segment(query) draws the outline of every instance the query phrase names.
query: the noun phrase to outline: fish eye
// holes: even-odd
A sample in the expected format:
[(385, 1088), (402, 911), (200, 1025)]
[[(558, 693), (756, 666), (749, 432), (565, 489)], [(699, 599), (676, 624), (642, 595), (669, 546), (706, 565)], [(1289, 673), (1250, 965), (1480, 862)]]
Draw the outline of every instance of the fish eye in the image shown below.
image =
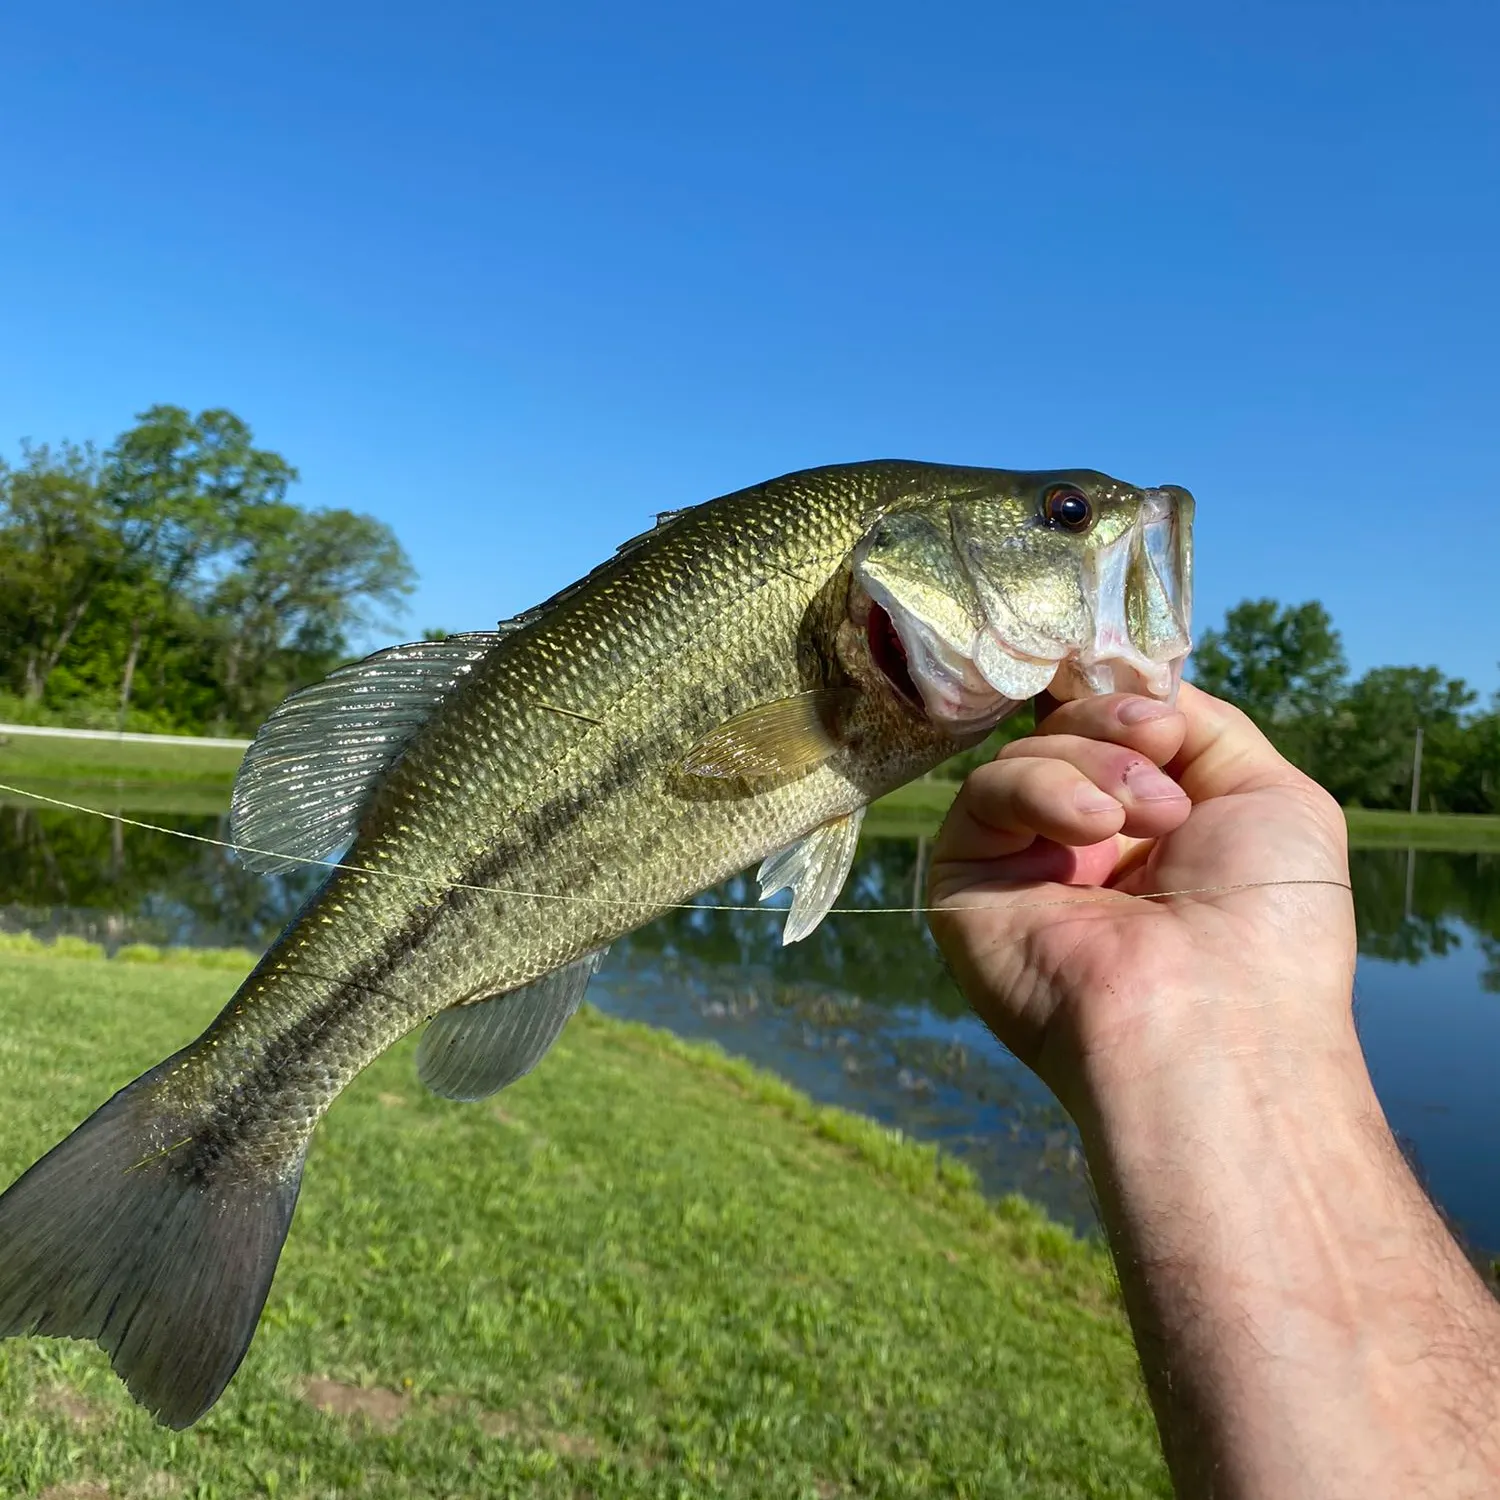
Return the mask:
[(1093, 503), (1075, 486), (1059, 485), (1048, 488), (1043, 499), (1043, 515), (1049, 525), (1073, 534), (1081, 534), (1089, 530), (1095, 519)]

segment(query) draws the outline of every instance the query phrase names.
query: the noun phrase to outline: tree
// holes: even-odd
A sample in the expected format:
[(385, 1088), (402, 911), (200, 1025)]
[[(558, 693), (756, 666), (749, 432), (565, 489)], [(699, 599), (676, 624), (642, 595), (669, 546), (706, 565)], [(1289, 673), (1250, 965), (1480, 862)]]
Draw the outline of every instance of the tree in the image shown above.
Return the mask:
[(1449, 811), (1469, 813), (1500, 813), (1500, 695), (1497, 695), (1490, 710), (1469, 720), (1458, 740), (1452, 769), (1446, 789), (1446, 804)]
[(117, 559), (117, 549), (99, 493), (97, 457), (92, 449), (64, 443), (58, 450), (23, 443), (21, 468), (13, 469), (0, 463), (0, 624), (8, 645), (13, 684), (27, 702), (38, 702), (102, 583)]
[(1333, 794), (1348, 805), (1393, 808), (1409, 806), (1417, 730), (1423, 729), (1423, 801), (1429, 807), (1444, 807), (1459, 761), (1465, 714), (1476, 698), (1461, 679), (1448, 678), (1436, 667), (1384, 667), (1371, 670), (1350, 688), (1339, 707), (1329, 735), (1330, 750), (1320, 778)]
[(1269, 599), (1243, 601), (1228, 612), (1223, 631), (1205, 631), (1191, 656), (1193, 680), (1207, 690), (1236, 704), (1264, 727), (1319, 713), (1339, 696), (1348, 670), (1340, 639), (1325, 608), (1317, 601), (1284, 607)]
[(120, 548), (119, 581), (134, 594), (128, 609), (128, 642), (120, 674), (119, 711), (122, 723), (131, 699), (145, 631), (162, 621), (216, 559), (244, 532), (254, 511), (281, 502), (297, 473), (279, 454), (253, 447), (250, 428), (233, 413), (220, 409), (202, 411), (196, 418), (180, 407), (159, 404), (138, 415), (138, 425), (122, 434), (106, 455), (100, 485)]
[(331, 670), (350, 652), (352, 633), (398, 606), (413, 584), (411, 564), (387, 526), (348, 510), (305, 511), (285, 498), (297, 473), (281, 455), (255, 447), (249, 427), (231, 412), (152, 407), (99, 458), (91, 448), (23, 446), (20, 466), (0, 466), (0, 687), (77, 722), (161, 729), (251, 728), (282, 696)]
[(1272, 599), (1244, 600), (1228, 612), (1223, 631), (1204, 631), (1189, 661), (1194, 683), (1242, 708), (1292, 760), (1314, 775), (1322, 759), (1324, 731), (1343, 693), (1348, 671), (1340, 637), (1322, 603), (1312, 600), (1296, 606), (1282, 606)]
[(208, 613), (219, 629), (218, 670), (222, 694), (220, 721), (251, 727), (295, 685), (326, 673), (349, 651), (348, 633), (398, 605), (414, 585), (414, 570), (391, 530), (373, 518), (341, 509), (306, 512), (282, 501), (249, 508), (241, 513), (232, 564), (209, 594)]

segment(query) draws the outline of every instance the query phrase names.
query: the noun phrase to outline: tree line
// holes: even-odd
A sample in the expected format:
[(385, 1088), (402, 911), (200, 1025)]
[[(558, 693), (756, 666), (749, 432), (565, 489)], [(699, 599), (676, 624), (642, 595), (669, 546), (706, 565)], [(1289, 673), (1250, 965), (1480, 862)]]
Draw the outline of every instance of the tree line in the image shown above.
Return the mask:
[[(411, 563), (388, 526), (347, 509), (305, 509), (288, 498), (298, 472), (279, 454), (255, 445), (250, 428), (232, 412), (159, 405), (146, 411), (102, 453), (90, 445), (22, 446), (20, 464), (0, 463), (0, 718), (137, 729), (248, 735), (288, 692), (322, 677), (351, 656), (352, 636), (395, 610), (415, 584)], [(1195, 682), (1244, 709), (1284, 752), (1349, 806), (1409, 807), (1414, 787), (1423, 811), (1500, 813), (1500, 698), (1483, 710), (1469, 685), (1435, 667), (1380, 667), (1351, 680), (1339, 634), (1320, 602), (1286, 606), (1263, 599), (1242, 601), (1200, 639), (1189, 664)], [(1009, 721), (987, 745), (950, 761), (941, 774), (958, 776), (1030, 725), (1029, 712)]]
[(1288, 607), (1270, 599), (1245, 600), (1229, 611), (1222, 629), (1204, 632), (1189, 661), (1194, 682), (1245, 710), (1288, 758), (1319, 781), (1346, 806), (1399, 809), (1461, 813), (1500, 813), (1500, 694), (1483, 709), (1469, 685), (1434, 666), (1383, 666), (1351, 680), (1340, 637), (1323, 605), (1315, 600)]
[(411, 563), (388, 526), (347, 509), (305, 509), (288, 498), (298, 472), (278, 453), (255, 446), (250, 428), (232, 412), (161, 405), (148, 409), (102, 453), (89, 444), (22, 445), (19, 464), (0, 463), (0, 717), (98, 727), (245, 735), (289, 692), (324, 675), (350, 656), (352, 635), (398, 606), (415, 583)]

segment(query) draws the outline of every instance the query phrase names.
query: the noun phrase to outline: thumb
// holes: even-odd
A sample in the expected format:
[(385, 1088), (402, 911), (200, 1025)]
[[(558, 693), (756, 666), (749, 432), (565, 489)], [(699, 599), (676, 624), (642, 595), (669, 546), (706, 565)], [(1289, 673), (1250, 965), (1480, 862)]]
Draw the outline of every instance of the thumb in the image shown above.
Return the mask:
[(1181, 750), (1166, 768), (1195, 804), (1215, 798), (1276, 787), (1302, 787), (1328, 797), (1316, 783), (1288, 761), (1244, 712), (1185, 681), (1180, 688), (1177, 706), (1188, 722)]

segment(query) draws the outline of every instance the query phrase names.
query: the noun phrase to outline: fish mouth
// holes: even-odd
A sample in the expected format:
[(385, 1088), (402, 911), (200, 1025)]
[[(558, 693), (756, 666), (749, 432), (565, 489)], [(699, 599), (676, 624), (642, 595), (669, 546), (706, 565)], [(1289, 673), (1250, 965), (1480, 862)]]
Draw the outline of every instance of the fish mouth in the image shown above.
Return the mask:
[(1094, 623), (1093, 641), (1063, 659), (1049, 691), (1058, 699), (1119, 692), (1136, 693), (1175, 703), (1185, 661), (1191, 647), (1192, 522), (1195, 502), (1188, 492), (1174, 485), (1145, 490), (1136, 523), (1126, 535), (1091, 556), (1087, 583)]
[(871, 600), (866, 623), (866, 634), (871, 657), (876, 667), (898, 695), (919, 710), (925, 706), (923, 696), (914, 679), (910, 668), (908, 651), (888, 610)]
[[(1046, 690), (1059, 700), (1128, 691), (1174, 703), (1190, 647), (1192, 495), (1176, 486), (1144, 490), (1134, 524), (1119, 539), (1086, 553), (1078, 580), (1090, 629), (1086, 639), (1066, 641), (1032, 639), (1024, 651), (1008, 640), (998, 622), (986, 616), (976, 587), (968, 606), (937, 620), (905, 605), (877, 569), (865, 569), (856, 558), (853, 618), (864, 628), (872, 662), (899, 697), (956, 736), (984, 730), (999, 722), (1015, 705)], [(960, 553), (959, 567), (973, 579)]]

